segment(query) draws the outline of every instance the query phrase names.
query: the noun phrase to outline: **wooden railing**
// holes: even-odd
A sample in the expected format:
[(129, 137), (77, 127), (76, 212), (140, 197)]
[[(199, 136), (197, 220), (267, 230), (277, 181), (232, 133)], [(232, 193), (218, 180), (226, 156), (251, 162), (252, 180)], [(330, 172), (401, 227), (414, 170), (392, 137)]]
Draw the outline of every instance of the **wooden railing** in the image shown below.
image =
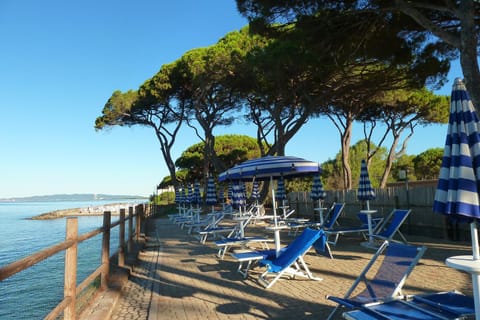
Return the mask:
[[(45, 249), (32, 254), (20, 260), (18, 260), (4, 267), (0, 268), (0, 282), (62, 251), (65, 251), (64, 274), (64, 298), (44, 319), (57, 319), (63, 313), (63, 319), (68, 320), (72, 320), (76, 319), (76, 308), (77, 296), (85, 289), (96, 279), (100, 276), (100, 288), (105, 289), (108, 285), (108, 277), (110, 269), (110, 235), (113, 228), (119, 226), (118, 265), (123, 267), (125, 260), (125, 254), (132, 249), (134, 238), (138, 241), (140, 236), (142, 220), (144, 219), (147, 207), (143, 204), (135, 206), (135, 213), (133, 207), (129, 207), (127, 217), (125, 208), (120, 209), (118, 221), (111, 223), (111, 211), (105, 211), (103, 215), (103, 226), (84, 234), (78, 235), (78, 218), (74, 217), (66, 219), (66, 237), (64, 241)], [(99, 267), (89, 275), (77, 286), (77, 252), (78, 244), (95, 236), (102, 233), (102, 245), (101, 262)], [(128, 234), (127, 243), (125, 243), (125, 222), (128, 222)], [(135, 217), (135, 229), (133, 223)]]

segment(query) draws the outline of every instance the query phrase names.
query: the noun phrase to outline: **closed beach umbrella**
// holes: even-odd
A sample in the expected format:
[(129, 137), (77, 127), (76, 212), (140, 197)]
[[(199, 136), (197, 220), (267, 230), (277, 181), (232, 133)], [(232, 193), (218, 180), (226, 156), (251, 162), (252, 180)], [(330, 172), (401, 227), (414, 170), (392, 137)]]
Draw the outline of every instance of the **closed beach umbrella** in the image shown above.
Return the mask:
[[(480, 121), (463, 83), (458, 77), (454, 82), (451, 98), (450, 116), (443, 158), (433, 208), (435, 212), (447, 215), (453, 221), (470, 223), (470, 227), (472, 242), (472, 256), (460, 256), (461, 260), (465, 260), (465, 264), (480, 268), (480, 259), (477, 224), (480, 220), (480, 202), (479, 198), (480, 186)], [(480, 275), (472, 272), (472, 282), (474, 294), (476, 320), (480, 320)]]
[(218, 191), (218, 200), (221, 202), (219, 203), (224, 203), (225, 201), (225, 191), (223, 187), (220, 187)]
[(189, 203), (191, 207), (192, 203), (193, 205), (194, 199), (194, 190), (193, 185), (191, 182), (188, 186), (188, 191), (187, 200), (188, 198), (187, 203)]
[(233, 201), (233, 186), (234, 185), (230, 184), (228, 186), (227, 194), (227, 198), (231, 201)]
[(200, 184), (197, 180), (194, 185), (194, 192), (193, 199), (193, 203), (197, 204), (197, 206), (202, 203), (202, 199), (200, 191)]
[(282, 176), (277, 182), (277, 190), (275, 196), (276, 199), (282, 201), (286, 199), (286, 193), (285, 189), (284, 180)]
[(239, 208), (239, 209), (241, 213), (241, 208), (245, 206), (246, 205), (246, 201), (245, 196), (243, 185), (240, 183), (234, 183), (232, 189), (232, 193), (233, 191), (232, 198), (232, 203), (235, 208)]
[(323, 185), (320, 178), (320, 174), (319, 173), (314, 176), (313, 181), (311, 192), (310, 194), (310, 198), (315, 201), (318, 201), (318, 208), (314, 208), (315, 211), (319, 211), (319, 216), (320, 224), (323, 224), (324, 218), (323, 220), (323, 215), (322, 200), (324, 200), (326, 196), (326, 193), (323, 188)]
[(179, 187), (175, 188), (175, 203), (179, 204), (180, 202), (181, 195), (180, 194), (179, 188), (177, 188)]
[[(326, 193), (323, 188), (323, 185), (320, 178), (320, 174), (316, 174), (313, 179), (312, 190), (311, 188), (310, 198), (313, 200), (321, 200), (325, 199), (326, 195)], [(319, 205), (320, 207), (320, 202)]]
[(254, 181), (252, 186), (252, 190), (251, 197), (252, 199), (258, 202), (259, 197), (260, 199), (259, 186), (257, 181)]
[(361, 201), (365, 201), (366, 203), (367, 210), (370, 210), (369, 203), (370, 200), (374, 200), (376, 196), (375, 193), (374, 189), (372, 187), (369, 176), (366, 161), (363, 159), (361, 163), (361, 167), (359, 184), (358, 188), (357, 199)]
[(183, 185), (181, 188), (180, 198), (180, 202), (182, 205), (183, 209), (187, 209), (184, 207), (186, 207), (186, 203), (188, 203), (187, 198), (186, 189)]
[(208, 177), (207, 184), (206, 199), (205, 201), (207, 205), (211, 205), (212, 207), (212, 212), (214, 212), (214, 206), (217, 202), (216, 189), (214, 179), (212, 176)]

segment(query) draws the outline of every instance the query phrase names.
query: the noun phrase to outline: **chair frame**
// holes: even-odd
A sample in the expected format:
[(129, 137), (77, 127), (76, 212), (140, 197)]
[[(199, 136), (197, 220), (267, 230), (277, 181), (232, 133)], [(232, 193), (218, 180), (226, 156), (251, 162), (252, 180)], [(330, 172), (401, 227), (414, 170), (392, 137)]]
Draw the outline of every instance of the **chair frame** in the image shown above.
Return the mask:
[[(334, 240), (328, 240), (328, 243), (334, 246), (336, 245), (341, 235), (344, 235), (356, 233), (362, 235), (363, 239), (367, 241), (367, 235), (369, 231), (368, 222), (362, 220), (361, 216), (367, 215), (366, 214), (358, 213), (357, 215), (360, 220), (362, 224), (360, 226), (352, 227), (333, 228), (325, 231), (328, 239), (330, 236), (334, 236)], [(383, 218), (376, 218), (371, 220), (374, 223), (373, 230), (383, 222)]]
[[(425, 252), (427, 248), (424, 246), (416, 246), (385, 240), (347, 292), (343, 298), (331, 296), (327, 296), (328, 299), (338, 303), (327, 319), (331, 319), (334, 315), (340, 306), (348, 307), (352, 309), (361, 307), (369, 303), (381, 302), (401, 298), (402, 296), (402, 288), (406, 280)], [(410, 255), (406, 257), (400, 255), (400, 258), (410, 259), (408, 265), (402, 264), (406, 268), (403, 273), (399, 274), (393, 271), (389, 268), (388, 276), (398, 276), (394, 279), (386, 279), (395, 285), (386, 296), (377, 296), (372, 287), (378, 279), (377, 276), (383, 271), (381, 267), (388, 268), (385, 265), (388, 257), (397, 257), (396, 253), (401, 249)], [(368, 279), (367, 276), (372, 267), (379, 264), (378, 258), (383, 255), (385, 256), (377, 272), (373, 278)], [(361, 283), (365, 283), (365, 288), (362, 292), (358, 293), (352, 298), (351, 295)], [(369, 299), (364, 299), (357, 298), (369, 294)], [(380, 280), (385, 283), (385, 278)]]
[[(410, 214), (412, 210), (410, 209), (394, 209), (382, 222), (381, 224), (377, 225), (373, 232), (372, 238), (377, 241), (383, 241), (387, 240), (390, 241), (394, 241), (393, 238), (398, 234), (402, 240), (403, 243), (408, 243), (408, 241), (400, 230), (401, 227)], [(372, 245), (367, 243), (367, 247), (368, 246)]]
[[(323, 230), (318, 230), (309, 228), (305, 228), (299, 236), (294, 239), (287, 247), (276, 256), (271, 259), (263, 259), (259, 260), (259, 265), (267, 268), (259, 277), (259, 282), (267, 289), (273, 286), (274, 283), (283, 276), (287, 275), (293, 277), (298, 276), (318, 281), (322, 281), (322, 278), (316, 277), (312, 274), (304, 260), (303, 256), (307, 253), (315, 242), (321, 237), (325, 237)], [(273, 279), (269, 280), (266, 278), (273, 275)]]

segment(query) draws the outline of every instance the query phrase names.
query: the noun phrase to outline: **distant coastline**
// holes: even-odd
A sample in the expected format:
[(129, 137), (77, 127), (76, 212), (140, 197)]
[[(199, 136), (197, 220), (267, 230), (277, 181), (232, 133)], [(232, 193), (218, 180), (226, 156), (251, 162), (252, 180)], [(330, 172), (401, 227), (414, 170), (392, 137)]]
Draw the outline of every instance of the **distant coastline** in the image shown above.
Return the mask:
[(115, 201), (134, 200), (143, 199), (147, 200), (147, 197), (132, 195), (120, 195), (98, 194), (57, 194), (53, 195), (44, 195), (24, 197), (20, 197), (4, 198), (0, 199), (0, 203), (30, 202), (49, 202), (82, 201), (97, 201), (104, 200), (111, 201), (109, 200)]

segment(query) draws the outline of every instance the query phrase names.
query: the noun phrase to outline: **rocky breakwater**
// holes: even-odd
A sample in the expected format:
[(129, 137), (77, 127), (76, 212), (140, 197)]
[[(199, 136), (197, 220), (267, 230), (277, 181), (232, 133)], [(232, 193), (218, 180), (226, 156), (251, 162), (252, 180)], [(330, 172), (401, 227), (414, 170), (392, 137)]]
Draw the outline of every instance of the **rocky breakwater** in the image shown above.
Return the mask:
[(123, 208), (128, 208), (128, 204), (123, 203), (121, 204), (114, 204), (95, 206), (91, 206), (83, 208), (76, 208), (62, 209), (40, 214), (29, 219), (36, 220), (40, 220), (55, 219), (67, 217), (92, 216), (98, 216), (102, 215), (106, 211), (110, 211), (112, 215), (119, 215), (120, 209)]

